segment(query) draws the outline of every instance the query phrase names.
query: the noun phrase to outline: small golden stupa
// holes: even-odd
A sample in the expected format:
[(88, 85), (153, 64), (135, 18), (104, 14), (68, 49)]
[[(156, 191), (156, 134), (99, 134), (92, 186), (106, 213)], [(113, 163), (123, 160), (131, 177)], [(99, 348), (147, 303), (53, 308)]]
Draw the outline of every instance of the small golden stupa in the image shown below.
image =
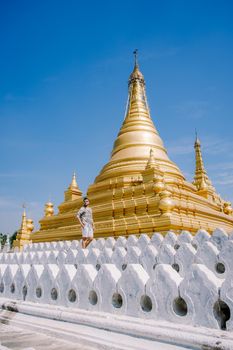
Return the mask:
[[(195, 143), (196, 169), (193, 183), (187, 182), (179, 167), (169, 159), (166, 149), (151, 118), (146, 96), (144, 75), (140, 72), (137, 60), (137, 54), (135, 54), (135, 65), (132, 73), (129, 78), (128, 89), (128, 103), (125, 118), (114, 144), (109, 162), (104, 166), (92, 185), (89, 186), (87, 194), (93, 210), (95, 226), (95, 237), (103, 237), (146, 233), (151, 234), (156, 231), (163, 232), (171, 229), (177, 232), (181, 230), (187, 230), (194, 232), (201, 228), (211, 232), (219, 226), (229, 232), (233, 229), (233, 219), (231, 203), (224, 201), (216, 192), (209, 179), (203, 163), (200, 140), (196, 137)], [(79, 189), (74, 175), (71, 183), (65, 194), (65, 200), (58, 208), (58, 214), (54, 215), (52, 203), (46, 203), (45, 216), (40, 221), (40, 230), (30, 235), (33, 242), (58, 240), (77, 239), (81, 237), (81, 229), (75, 215), (82, 204), (82, 193)]]
[(23, 205), (23, 211), (21, 223), (21, 227), (20, 228), (17, 232), (16, 240), (13, 242), (15, 247), (19, 248), (19, 250), (21, 250), (24, 244), (32, 242), (31, 241), (31, 234), (34, 228), (33, 220), (32, 219), (28, 219), (26, 218), (26, 214), (25, 205)]

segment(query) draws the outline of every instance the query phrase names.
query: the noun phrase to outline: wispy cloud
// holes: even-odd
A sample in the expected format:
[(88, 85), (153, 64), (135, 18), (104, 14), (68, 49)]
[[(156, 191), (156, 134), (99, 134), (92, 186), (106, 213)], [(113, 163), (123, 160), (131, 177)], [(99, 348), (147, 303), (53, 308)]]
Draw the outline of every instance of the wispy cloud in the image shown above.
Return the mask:
[(0, 208), (9, 209), (15, 209), (19, 207), (18, 203), (10, 197), (0, 197)]
[(216, 180), (214, 182), (216, 185), (233, 186), (233, 176), (229, 177), (229, 176), (225, 177), (225, 178), (223, 177), (222, 179)]
[(194, 152), (192, 144), (187, 142), (182, 144), (183, 143), (179, 144), (178, 145), (178, 141), (177, 144), (169, 144), (167, 145), (168, 153), (171, 155), (186, 155), (190, 154)]
[(213, 155), (228, 154), (226, 153), (232, 154), (233, 152), (233, 141), (231, 140), (223, 139), (218, 137), (208, 136), (203, 138), (203, 148), (207, 154), (212, 155)]
[(224, 185), (228, 185), (233, 186), (233, 172), (225, 172), (218, 169), (217, 168), (217, 173), (215, 175), (215, 184)]
[(204, 118), (208, 116), (210, 107), (208, 101), (203, 101), (205, 100), (200, 101), (196, 100), (192, 100), (188, 101), (185, 101), (176, 105), (172, 107), (178, 116), (182, 118), (191, 119), (200, 119)]
[(171, 155), (179, 155), (177, 156), (183, 155), (187, 155), (193, 153), (194, 151), (193, 147), (194, 143), (194, 139), (193, 139), (190, 137), (185, 137), (172, 141), (171, 143), (171, 141), (166, 144), (166, 148), (168, 149), (168, 153)]
[(233, 158), (232, 161), (228, 162), (219, 162), (212, 164), (209, 165), (209, 169), (214, 170), (219, 169), (217, 170), (222, 171), (233, 170)]
[[(204, 135), (201, 139), (201, 144), (204, 155), (211, 155), (232, 154), (233, 152), (233, 141), (212, 136), (208, 136)], [(186, 155), (194, 153), (194, 148), (195, 137), (184, 137), (186, 138), (181, 138), (169, 143), (166, 145), (168, 149), (169, 154), (176, 155)], [(233, 168), (233, 164), (228, 161), (224, 163), (231, 169)]]

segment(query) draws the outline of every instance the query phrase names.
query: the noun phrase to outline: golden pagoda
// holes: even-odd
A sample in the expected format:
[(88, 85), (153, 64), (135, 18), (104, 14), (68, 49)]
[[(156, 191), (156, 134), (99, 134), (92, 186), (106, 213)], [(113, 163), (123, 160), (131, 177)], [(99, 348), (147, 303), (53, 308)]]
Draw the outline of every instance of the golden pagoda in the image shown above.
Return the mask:
[[(151, 234), (156, 231), (163, 232), (171, 229), (177, 232), (181, 230), (187, 230), (194, 232), (201, 228), (211, 232), (219, 226), (229, 232), (233, 229), (233, 218), (231, 204), (223, 200), (216, 192), (209, 179), (203, 164), (200, 141), (197, 137), (195, 143), (196, 165), (195, 175), (193, 183), (188, 182), (177, 165), (170, 160), (161, 138), (151, 118), (146, 95), (144, 77), (139, 68), (136, 54), (135, 56), (135, 64), (128, 83), (128, 101), (126, 113), (123, 123), (114, 144), (109, 162), (104, 166), (92, 185), (89, 186), (87, 194), (93, 210), (95, 226), (95, 237), (103, 237), (146, 233)], [(40, 230), (32, 234), (31, 238), (33, 242), (57, 240), (76, 239), (81, 238), (81, 229), (75, 215), (82, 204), (82, 194), (78, 186), (74, 175), (71, 184), (66, 192), (64, 201), (58, 208), (58, 214), (54, 215), (53, 206), (46, 204), (45, 215), (40, 221)]]
[(16, 240), (13, 241), (13, 247), (16, 248), (16, 247), (20, 250), (22, 249), (23, 245), (29, 243), (31, 240), (31, 234), (34, 228), (33, 220), (31, 219), (27, 219), (26, 216), (25, 206), (23, 206), (24, 210), (23, 211), (21, 225), (20, 229), (17, 232)]

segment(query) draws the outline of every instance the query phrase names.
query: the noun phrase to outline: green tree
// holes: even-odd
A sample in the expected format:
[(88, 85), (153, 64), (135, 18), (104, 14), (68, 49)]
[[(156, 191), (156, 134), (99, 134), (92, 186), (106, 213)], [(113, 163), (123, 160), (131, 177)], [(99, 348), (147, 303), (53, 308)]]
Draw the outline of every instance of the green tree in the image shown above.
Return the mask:
[(16, 230), (10, 237), (10, 247), (14, 246), (13, 245), (13, 241), (16, 240), (17, 232)]
[(0, 242), (1, 248), (3, 248), (7, 240), (7, 234), (0, 233)]

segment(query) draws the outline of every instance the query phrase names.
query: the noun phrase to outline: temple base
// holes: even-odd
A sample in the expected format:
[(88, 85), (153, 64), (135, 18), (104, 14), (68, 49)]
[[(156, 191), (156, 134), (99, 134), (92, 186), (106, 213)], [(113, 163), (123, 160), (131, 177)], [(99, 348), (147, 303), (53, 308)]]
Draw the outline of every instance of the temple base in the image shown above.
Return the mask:
[[(95, 231), (95, 237), (114, 237), (145, 233), (151, 234), (154, 232), (166, 232), (170, 230), (178, 232), (182, 230), (187, 230), (191, 232), (195, 232), (199, 229), (204, 229), (211, 233), (216, 228), (221, 227), (227, 232), (233, 231), (233, 216), (225, 214), (220, 208), (218, 203), (211, 202), (207, 199), (195, 193), (192, 185), (184, 181), (179, 187), (166, 183), (161, 186), (161, 179), (154, 181), (150, 181), (146, 183), (141, 182), (137, 185), (131, 186), (126, 186), (122, 181), (122, 186), (114, 189), (110, 188), (107, 190), (99, 192), (94, 184), (89, 190), (89, 196), (94, 215)], [(69, 212), (63, 212), (48, 218), (45, 218), (40, 221), (41, 225), (41, 230), (31, 235), (32, 242), (38, 242), (60, 240), (72, 240), (81, 238), (81, 229), (76, 218), (76, 214), (81, 204), (81, 201), (75, 201), (69, 203)]]

